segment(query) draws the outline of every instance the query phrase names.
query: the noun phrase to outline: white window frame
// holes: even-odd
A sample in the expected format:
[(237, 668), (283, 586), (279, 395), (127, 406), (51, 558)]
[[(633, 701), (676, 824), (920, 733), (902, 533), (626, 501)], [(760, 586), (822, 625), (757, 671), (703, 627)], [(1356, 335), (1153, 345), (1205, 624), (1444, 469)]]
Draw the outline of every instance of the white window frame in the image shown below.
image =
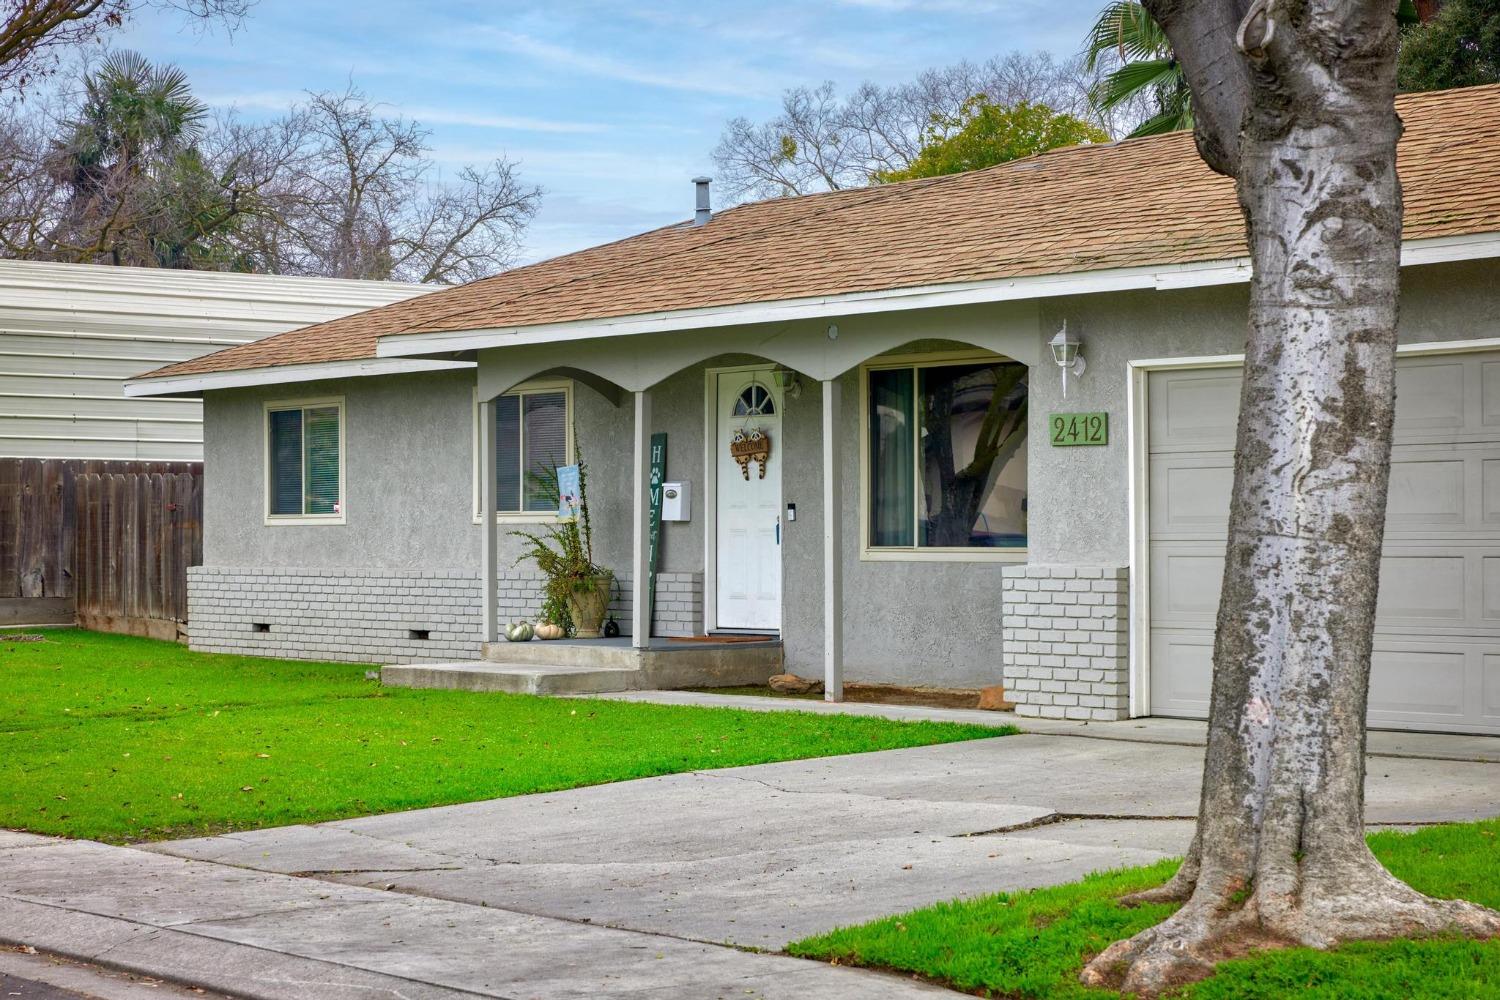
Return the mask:
[[(990, 362), (1022, 363), (1012, 358), (986, 351), (953, 351), (899, 355), (879, 356), (859, 365), (859, 478), (860, 488), (859, 559), (865, 562), (969, 562), (1024, 563), (1028, 560), (1028, 548), (921, 547), (915, 544), (908, 547), (877, 547), (870, 544), (870, 520), (872, 493), (869, 454), (869, 374), (873, 371), (899, 369), (915, 369)], [(921, 497), (921, 462), (913, 462), (914, 497)], [(1028, 446), (1029, 450), (1030, 419), (1028, 415)]]
[[(346, 486), (346, 471), (348, 460), (346, 441), (347, 412), (344, 395), (267, 401), (263, 403), (262, 421), (263, 457), (262, 467), (264, 523), (269, 526), (340, 525), (346, 524), (347, 503)], [(272, 481), (270, 432), (269, 419), (272, 412), (329, 407), (337, 407), (339, 426), (339, 487), (338, 512), (330, 514), (295, 514), (279, 515), (271, 513), (271, 497)], [(306, 421), (304, 416), (303, 459), (305, 477)]]
[[(564, 392), (566, 420), (565, 464), (573, 464), (576, 460), (574, 433), (574, 384), (570, 379), (539, 380), (522, 383), (501, 396), (522, 396), (538, 393)], [(480, 508), (480, 410), (477, 386), (473, 394), (471, 427), (472, 451), (472, 521), (476, 524), (483, 523)], [(557, 521), (556, 512), (536, 511), (497, 511), (495, 515), (498, 523), (548, 523)], [(523, 418), (521, 445), (524, 456), (524, 422)]]

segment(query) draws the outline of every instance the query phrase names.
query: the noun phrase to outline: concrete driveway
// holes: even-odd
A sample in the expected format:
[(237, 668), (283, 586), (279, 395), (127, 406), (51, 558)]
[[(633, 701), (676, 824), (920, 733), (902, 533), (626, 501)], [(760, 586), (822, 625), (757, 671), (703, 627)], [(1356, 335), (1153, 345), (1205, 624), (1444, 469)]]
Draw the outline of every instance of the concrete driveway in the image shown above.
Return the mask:
[[(1185, 741), (1143, 742), (1153, 733), (1095, 726), (1086, 734), (1023, 735), (959, 744), (687, 774), (399, 814), (154, 845), (113, 866), (103, 888), (80, 894), (77, 876), (41, 859), (72, 844), (15, 851), (0, 861), (0, 897), (71, 908), (271, 954), (482, 995), (519, 997), (926, 996), (935, 991), (914, 982), (740, 950), (774, 950), (809, 934), (950, 898), (1071, 881), (1092, 870), (1138, 864), (1183, 852), (1191, 835), (1202, 749)], [(1500, 741), (1423, 737), (1405, 753), (1371, 757), (1366, 810), (1371, 824), (1419, 824), (1500, 814)], [(139, 894), (143, 884), (175, 893), (149, 906)]]
[[(158, 845), (162, 853), (282, 873), (313, 873), (323, 879), (694, 940), (774, 949), (811, 934), (945, 899), (1071, 881), (1093, 870), (1145, 863), (1184, 852), (1190, 839), (1202, 763), (1200, 747), (1045, 735), (1021, 735), (992, 740), (687, 774), (311, 826), (299, 826)], [(1500, 812), (1500, 763), (1374, 757), (1369, 775), (1367, 816), (1376, 825), (1480, 818)]]

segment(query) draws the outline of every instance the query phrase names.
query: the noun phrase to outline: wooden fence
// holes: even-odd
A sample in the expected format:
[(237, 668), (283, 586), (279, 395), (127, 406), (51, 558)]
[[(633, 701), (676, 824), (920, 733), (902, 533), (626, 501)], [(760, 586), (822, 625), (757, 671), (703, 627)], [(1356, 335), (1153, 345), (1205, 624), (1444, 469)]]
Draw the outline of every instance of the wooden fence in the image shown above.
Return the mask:
[(17, 459), (0, 459), (0, 621), (50, 621), (75, 617), (83, 627), (169, 638), (178, 638), (187, 619), (186, 567), (202, 563), (202, 466), (196, 463), (144, 463)]

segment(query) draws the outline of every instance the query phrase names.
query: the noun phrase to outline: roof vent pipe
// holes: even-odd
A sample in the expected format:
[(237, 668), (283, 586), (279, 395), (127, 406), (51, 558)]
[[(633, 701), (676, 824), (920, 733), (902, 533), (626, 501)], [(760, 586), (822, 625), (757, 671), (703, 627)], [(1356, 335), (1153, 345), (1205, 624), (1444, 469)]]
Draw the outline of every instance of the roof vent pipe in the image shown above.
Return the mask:
[(696, 191), (696, 207), (694, 221), (694, 226), (701, 226), (707, 223), (711, 218), (710, 191), (711, 177), (698, 177), (693, 179)]

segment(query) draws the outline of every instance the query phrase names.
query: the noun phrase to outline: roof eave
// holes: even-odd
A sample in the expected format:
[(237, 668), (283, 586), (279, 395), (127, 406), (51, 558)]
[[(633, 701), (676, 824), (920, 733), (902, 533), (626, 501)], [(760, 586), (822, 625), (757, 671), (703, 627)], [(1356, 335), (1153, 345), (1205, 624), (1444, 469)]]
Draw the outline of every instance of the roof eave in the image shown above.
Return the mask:
[[(389, 335), (378, 340), (373, 358), (133, 379), (125, 384), (126, 396), (198, 396), (207, 390), (474, 367), (474, 362), (452, 360), (454, 353), (489, 348), (842, 316), (1132, 290), (1167, 290), (1246, 283), (1252, 274), (1247, 256), (1213, 261), (1052, 274), (974, 282), (909, 287), (827, 296), (809, 297), (507, 328), (484, 328), (433, 333)], [(1500, 231), (1405, 241), (1401, 265), (1408, 266), (1500, 257)]]
[(386, 359), (368, 358), (214, 372), (137, 378), (124, 383), (124, 395), (128, 397), (199, 397), (204, 391), (223, 389), (385, 375), (475, 368), (474, 362), (415, 358)]

